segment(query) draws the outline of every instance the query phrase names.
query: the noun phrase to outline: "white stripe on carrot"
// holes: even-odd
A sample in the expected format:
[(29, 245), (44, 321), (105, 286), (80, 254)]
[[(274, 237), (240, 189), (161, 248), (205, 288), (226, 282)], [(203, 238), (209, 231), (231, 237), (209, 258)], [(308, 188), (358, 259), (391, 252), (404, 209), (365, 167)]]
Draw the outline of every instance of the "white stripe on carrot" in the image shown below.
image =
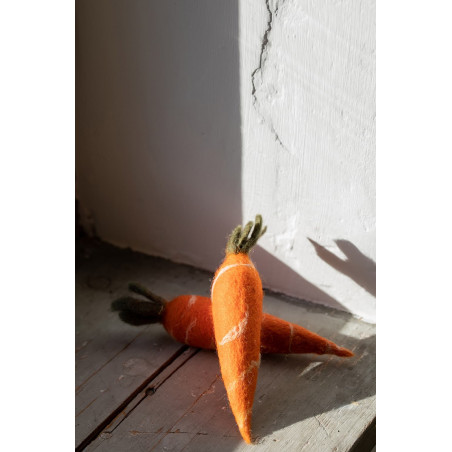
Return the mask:
[(252, 412), (252, 408), (251, 408), (249, 409), (248, 409), (242, 422), (237, 422), (237, 423), (240, 429), (242, 429), (244, 427), (245, 423)]
[(230, 329), (220, 342), (219, 345), (223, 345), (236, 339), (242, 335), (247, 324), (248, 320), (248, 313), (246, 310), (244, 318), (239, 322), (239, 324)]
[(196, 295), (192, 295), (189, 300), (188, 303), (188, 307), (189, 307), (195, 303), (197, 299), (197, 296)]
[(230, 391), (235, 390), (238, 383), (244, 380), (247, 374), (251, 372), (254, 368), (259, 368), (261, 360), (261, 355), (259, 355), (259, 359), (256, 361), (251, 361), (251, 362), (247, 370), (243, 372), (242, 373), (241, 375), (228, 386), (228, 391)]
[(185, 342), (186, 344), (187, 342), (190, 331), (195, 325), (197, 321), (197, 319), (194, 319), (188, 326), (186, 331)]
[(212, 285), (211, 293), (213, 294), (213, 291), (216, 283), (219, 278), (223, 273), (232, 268), (239, 266), (244, 266), (249, 267), (255, 269), (254, 265), (252, 264), (247, 264), (239, 263), (237, 264), (232, 264), (222, 268), (216, 277)]

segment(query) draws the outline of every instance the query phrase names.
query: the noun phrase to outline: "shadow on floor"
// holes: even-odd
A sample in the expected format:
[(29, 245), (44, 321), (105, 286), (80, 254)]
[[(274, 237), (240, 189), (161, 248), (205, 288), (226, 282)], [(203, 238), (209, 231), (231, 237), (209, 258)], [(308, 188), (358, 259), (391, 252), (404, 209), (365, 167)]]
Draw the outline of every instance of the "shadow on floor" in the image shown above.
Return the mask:
[[(347, 406), (342, 418), (346, 421), (348, 410), (355, 408), (359, 411), (361, 402), (376, 394), (374, 373), (375, 369), (375, 334), (365, 339), (359, 340), (345, 336), (337, 342), (354, 350), (355, 357), (346, 359), (324, 355), (266, 355), (262, 357), (260, 376), (261, 380), (258, 384), (253, 412), (254, 434), (263, 441), (265, 437), (277, 435), (277, 432), (308, 418), (314, 418), (330, 411)], [(327, 429), (335, 428), (334, 425), (328, 425)], [(280, 378), (283, 385), (277, 385)]]
[[(323, 413), (346, 406), (344, 417), (366, 399), (375, 394), (374, 372), (375, 368), (375, 336), (359, 339), (341, 333), (348, 324), (360, 323), (350, 313), (333, 311), (317, 304), (310, 304), (305, 322), (299, 316), (294, 320), (299, 307), (303, 306), (306, 312), (306, 303), (282, 296), (279, 305), (287, 318), (328, 337), (339, 345), (352, 349), (357, 356), (350, 359), (312, 355), (263, 355), (253, 412), (253, 432), (259, 442), (273, 441), (281, 430), (308, 418), (322, 417)], [(138, 281), (158, 291), (159, 295), (170, 298), (182, 293), (207, 294), (211, 281), (212, 274), (183, 265), (98, 243), (94, 246), (90, 246), (79, 254), (83, 264), (79, 266), (80, 277), (87, 290), (86, 297), (79, 301), (89, 315), (80, 318), (97, 324), (100, 329), (104, 323), (112, 324), (103, 334), (109, 334), (108, 339), (100, 337), (98, 329), (93, 325), (95, 332), (93, 342), (99, 342), (99, 367), (107, 346), (116, 350), (126, 346), (125, 333), (116, 314), (110, 311), (110, 302), (125, 290), (129, 281)], [(207, 393), (198, 400), (201, 412), (208, 407), (214, 418), (206, 423), (209, 433), (196, 434), (187, 450), (202, 450), (202, 444), (209, 448), (214, 440), (221, 444), (221, 450), (234, 450), (243, 444), (228, 405), (223, 383), (219, 379), (216, 392), (212, 394)], [(170, 348), (171, 339), (160, 325), (154, 325), (142, 336), (143, 340), (135, 341), (131, 346), (136, 354), (146, 356), (148, 350), (164, 347)], [(214, 378), (218, 371), (218, 361), (214, 352), (206, 352), (211, 357), (199, 366), (199, 375), (208, 372)], [(280, 262), (275, 261), (271, 263), (312, 291), (323, 292)], [(107, 287), (91, 283), (91, 281), (111, 281), (111, 285)], [(188, 378), (185, 390), (189, 392), (196, 379)], [(170, 434), (166, 440), (177, 439), (177, 434)], [(185, 364), (175, 375), (184, 374)], [(111, 375), (112, 385), (119, 375)], [(135, 332), (144, 327), (129, 327)], [(266, 300), (276, 304), (273, 296)], [(130, 436), (125, 436), (124, 441), (131, 442)], [(198, 369), (193, 369), (193, 375), (198, 375)], [(100, 311), (105, 305), (105, 315)], [(104, 361), (109, 361), (106, 354)], [(354, 418), (360, 415), (355, 412)]]

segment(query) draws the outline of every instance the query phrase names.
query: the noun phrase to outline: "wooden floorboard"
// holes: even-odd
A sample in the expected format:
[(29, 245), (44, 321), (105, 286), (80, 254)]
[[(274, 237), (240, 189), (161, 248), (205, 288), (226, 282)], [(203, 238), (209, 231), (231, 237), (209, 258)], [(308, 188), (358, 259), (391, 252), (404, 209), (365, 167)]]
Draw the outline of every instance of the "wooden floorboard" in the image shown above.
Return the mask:
[[(129, 281), (141, 282), (167, 299), (183, 293), (209, 295), (211, 273), (86, 240), (77, 247), (76, 309), (76, 445), (80, 451), (160, 451), (237, 451), (250, 449), (241, 439), (229, 406), (215, 353), (184, 347), (169, 337), (161, 325), (134, 327), (123, 323), (109, 308), (111, 301), (124, 293)], [(263, 355), (253, 409), (253, 433), (256, 439), (254, 450), (350, 451), (371, 427), (375, 417), (375, 326), (358, 320), (348, 314), (305, 302), (266, 292), (264, 310), (306, 327), (354, 351), (356, 356), (350, 359), (324, 355)]]
[(208, 288), (205, 284), (205, 274), (185, 266), (180, 266), (186, 271), (174, 272), (174, 265), (162, 259), (150, 259), (139, 254), (121, 250), (97, 242), (85, 241), (78, 244), (76, 271), (76, 334), (75, 373), (76, 393), (75, 400), (76, 446), (79, 447), (85, 443), (87, 438), (155, 372), (159, 369), (181, 349), (182, 345), (174, 341), (160, 325), (133, 327), (122, 322), (116, 313), (111, 311), (110, 305), (113, 300), (125, 294), (130, 280), (144, 283), (158, 292), (171, 298), (186, 290), (208, 294)]

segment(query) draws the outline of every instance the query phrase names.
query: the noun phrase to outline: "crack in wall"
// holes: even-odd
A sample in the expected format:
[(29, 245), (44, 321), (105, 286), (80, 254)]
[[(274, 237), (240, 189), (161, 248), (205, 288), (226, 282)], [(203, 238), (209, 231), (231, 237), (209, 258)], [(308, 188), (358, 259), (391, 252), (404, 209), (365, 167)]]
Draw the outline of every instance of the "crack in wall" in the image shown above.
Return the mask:
[(262, 38), (261, 48), (259, 58), (259, 63), (257, 68), (252, 72), (251, 77), (252, 88), (253, 106), (274, 137), (276, 142), (286, 151), (290, 152), (288, 148), (284, 144), (276, 131), (271, 117), (267, 118), (264, 115), (261, 111), (259, 99), (256, 94), (257, 90), (256, 83), (256, 77), (260, 74), (260, 85), (262, 85), (263, 81), (262, 71), (268, 58), (270, 41), (268, 40), (272, 30), (274, 17), (277, 17), (279, 9), (279, 3), (277, 1), (273, 12), (270, 6), (270, 0), (265, 0), (266, 7), (268, 15), (267, 27)]
[(267, 28), (264, 33), (262, 40), (261, 49), (259, 59), (259, 64), (257, 68), (253, 71), (251, 76), (252, 82), (252, 94), (254, 99), (253, 103), (257, 102), (256, 94), (255, 78), (257, 73), (262, 70), (262, 67), (264, 59), (264, 54), (268, 53), (267, 48), (269, 40), (268, 41), (268, 36), (271, 31), (272, 27), (273, 18), (273, 14), (269, 5), (269, 0), (266, 0), (266, 6), (268, 14)]

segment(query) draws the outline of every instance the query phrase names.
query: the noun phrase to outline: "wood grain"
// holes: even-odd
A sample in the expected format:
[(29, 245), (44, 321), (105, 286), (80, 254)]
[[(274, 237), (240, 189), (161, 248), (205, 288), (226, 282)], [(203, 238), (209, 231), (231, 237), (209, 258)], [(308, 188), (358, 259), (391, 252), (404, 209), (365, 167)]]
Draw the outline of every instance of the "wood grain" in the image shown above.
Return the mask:
[[(180, 293), (207, 294), (210, 283), (211, 274), (184, 266), (99, 244), (91, 258), (80, 267), (77, 276), (77, 317), (78, 345), (91, 340), (75, 354), (87, 354), (84, 365), (77, 368), (77, 444), (80, 450), (93, 451), (160, 450), (183, 451), (238, 451), (250, 448), (241, 439), (228, 403), (215, 352), (198, 350), (181, 346), (170, 338), (159, 324), (137, 328), (120, 322), (116, 314), (108, 311), (110, 301), (125, 289), (127, 281), (140, 281), (168, 299)], [(346, 313), (267, 292), (263, 300), (265, 311), (302, 325), (354, 351), (356, 357), (344, 359), (333, 356), (301, 355), (263, 355), (253, 410), (253, 432), (256, 441), (255, 450), (350, 451), (375, 420), (375, 326), (358, 320)], [(87, 276), (101, 269), (111, 282), (108, 288), (92, 289), (85, 284)]]
[[(170, 298), (191, 286), (191, 291), (205, 294), (205, 279), (199, 279), (199, 271), (182, 266), (186, 271), (169, 276), (171, 264), (163, 260), (154, 259), (150, 261), (139, 254), (120, 250), (86, 241), (85, 245), (81, 244), (78, 250), (76, 284), (76, 313), (75, 394), (76, 446), (80, 447), (93, 432), (146, 381), (176, 355), (180, 352), (183, 345), (176, 342), (165, 332), (161, 325), (134, 327), (124, 324), (110, 308), (111, 302), (126, 292), (128, 282), (137, 281), (145, 283), (160, 293)], [(180, 277), (182, 273), (190, 282), (186, 283)]]

